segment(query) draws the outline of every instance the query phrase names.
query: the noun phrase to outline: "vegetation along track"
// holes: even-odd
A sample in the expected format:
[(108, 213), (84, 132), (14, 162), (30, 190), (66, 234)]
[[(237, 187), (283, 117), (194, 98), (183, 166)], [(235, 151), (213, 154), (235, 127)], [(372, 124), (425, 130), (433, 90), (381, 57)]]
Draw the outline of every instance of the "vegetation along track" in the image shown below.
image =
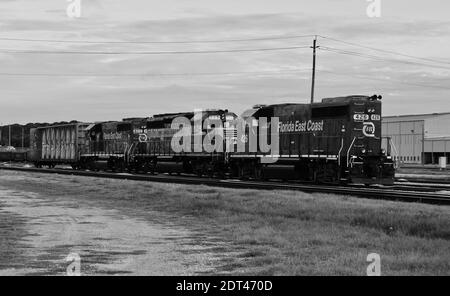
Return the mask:
[[(315, 185), (316, 184), (284, 183), (269, 181), (245, 181), (233, 179), (221, 179), (207, 178), (188, 176), (173, 176), (164, 174), (152, 175), (121, 173), (100, 172), (88, 171), (80, 171), (69, 169), (47, 169), (9, 166), (0, 166), (0, 169), (37, 173), (45, 173), (86, 176), (105, 178), (125, 179), (141, 181), (203, 185), (221, 187), (249, 189), (282, 190), (294, 190), (313, 193), (312, 192), (335, 194), (349, 195), (367, 198), (385, 199), (401, 201), (426, 203), (444, 205), (450, 205), (450, 195), (446, 194), (420, 191), (420, 187), (413, 187), (407, 189), (395, 186), (387, 188), (380, 187), (380, 188), (349, 186)], [(416, 188), (418, 191), (412, 191), (412, 188)]]

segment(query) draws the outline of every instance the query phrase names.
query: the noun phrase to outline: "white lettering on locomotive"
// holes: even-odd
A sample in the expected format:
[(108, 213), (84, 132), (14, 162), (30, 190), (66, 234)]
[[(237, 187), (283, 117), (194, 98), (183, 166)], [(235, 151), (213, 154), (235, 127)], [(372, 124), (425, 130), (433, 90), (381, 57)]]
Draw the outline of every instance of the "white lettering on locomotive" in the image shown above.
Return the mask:
[(314, 132), (319, 131), (323, 131), (323, 121), (318, 122), (314, 122), (310, 120), (307, 125), (307, 131), (311, 131)]
[(378, 114), (372, 114), (371, 116), (371, 120), (374, 121), (379, 121), (381, 120), (381, 116)]
[(323, 131), (324, 125), (324, 121), (314, 121), (311, 120), (307, 121), (299, 121), (291, 122), (284, 123), (280, 121), (279, 124), (279, 132), (283, 133), (302, 132), (314, 132)]
[(364, 135), (364, 136), (369, 137), (375, 137), (375, 126), (373, 122), (364, 122), (362, 131)]
[(139, 135), (142, 134), (146, 134), (147, 132), (147, 127), (143, 126), (139, 128), (134, 128), (133, 130), (133, 134)]
[(354, 114), (353, 118), (354, 118), (355, 121), (362, 121), (369, 120), (369, 115), (367, 114)]
[(113, 133), (112, 132), (110, 133), (105, 133), (103, 136), (104, 140), (118, 140), (122, 139), (122, 133), (117, 132)]
[(147, 134), (140, 134), (138, 138), (139, 142), (144, 143), (142, 142), (146, 142), (148, 141), (148, 137)]

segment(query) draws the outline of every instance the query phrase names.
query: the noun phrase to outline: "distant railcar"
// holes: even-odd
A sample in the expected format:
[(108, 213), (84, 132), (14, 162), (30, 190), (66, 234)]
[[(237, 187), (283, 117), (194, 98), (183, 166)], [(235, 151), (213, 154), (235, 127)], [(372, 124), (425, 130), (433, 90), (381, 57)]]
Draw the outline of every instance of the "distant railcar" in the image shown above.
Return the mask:
[(1, 151), (0, 149), (0, 161), (6, 162), (7, 161), (19, 162), (23, 162), (28, 160), (28, 152), (27, 150), (19, 151)]
[(86, 123), (74, 123), (70, 124), (56, 125), (30, 129), (30, 151), (28, 155), (29, 160), (35, 163), (37, 167), (47, 166), (51, 168), (59, 164), (65, 164), (72, 165), (74, 168), (79, 163), (81, 151), (86, 143), (85, 128), (90, 124)]

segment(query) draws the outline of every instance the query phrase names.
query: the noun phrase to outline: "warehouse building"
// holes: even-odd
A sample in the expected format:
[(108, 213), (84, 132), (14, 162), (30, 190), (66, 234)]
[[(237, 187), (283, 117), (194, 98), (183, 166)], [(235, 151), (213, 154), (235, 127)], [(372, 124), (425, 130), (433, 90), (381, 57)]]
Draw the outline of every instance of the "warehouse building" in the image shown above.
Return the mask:
[(388, 139), (393, 144), (391, 152), (400, 163), (421, 164), (438, 164), (440, 157), (447, 157), (447, 164), (450, 159), (450, 112), (446, 113), (438, 113), (413, 115), (387, 116), (383, 118), (382, 127), (382, 133), (386, 143)]

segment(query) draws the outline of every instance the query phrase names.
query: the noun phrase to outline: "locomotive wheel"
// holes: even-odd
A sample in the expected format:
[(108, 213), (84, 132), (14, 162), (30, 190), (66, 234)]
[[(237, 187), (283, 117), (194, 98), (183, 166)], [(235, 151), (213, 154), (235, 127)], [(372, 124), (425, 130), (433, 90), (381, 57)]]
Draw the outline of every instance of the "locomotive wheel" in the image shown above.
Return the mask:
[(260, 180), (261, 179), (263, 174), (262, 173), (262, 169), (261, 165), (255, 164), (254, 166), (253, 175), (254, 179)]
[(338, 184), (342, 181), (340, 181), (341, 177), (341, 173), (338, 167), (335, 167), (334, 173), (333, 176), (333, 183)]
[(312, 178), (311, 180), (312, 182), (317, 184), (318, 182), (319, 184), (318, 179), (318, 174), (317, 170), (314, 170), (312, 173)]
[(205, 166), (207, 172), (207, 176), (210, 178), (213, 178), (214, 177), (215, 167), (214, 169), (214, 164), (212, 163), (207, 163)]
[(125, 164), (123, 160), (118, 160), (118, 161), (114, 163), (114, 167), (115, 171), (120, 173), (124, 172), (125, 168)]
[(233, 163), (230, 165), (230, 169), (231, 177), (234, 178), (239, 178), (239, 167), (237, 163)]
[(240, 166), (238, 169), (238, 178), (242, 180), (245, 180), (245, 170), (243, 166)]
[(193, 165), (195, 172), (195, 173), (198, 177), (202, 177), (205, 170), (205, 165), (201, 162), (195, 162)]
[(117, 172), (117, 164), (113, 159), (108, 166), (109, 167), (111, 168), (112, 172)]
[(158, 174), (156, 170), (157, 166), (157, 160), (155, 159), (156, 160), (152, 160), (149, 164), (148, 162), (149, 168), (149, 172), (150, 170), (151, 174), (155, 175)]
[(239, 179), (244, 180), (248, 180), (249, 178), (249, 177), (247, 173), (247, 164), (243, 163), (242, 163), (238, 170), (239, 170)]
[(96, 167), (94, 162), (93, 161), (89, 163), (88, 164), (88, 169), (91, 171), (96, 171)]
[(226, 177), (226, 175), (224, 171), (222, 170), (220, 170), (217, 174), (217, 178), (220, 179), (225, 179)]

